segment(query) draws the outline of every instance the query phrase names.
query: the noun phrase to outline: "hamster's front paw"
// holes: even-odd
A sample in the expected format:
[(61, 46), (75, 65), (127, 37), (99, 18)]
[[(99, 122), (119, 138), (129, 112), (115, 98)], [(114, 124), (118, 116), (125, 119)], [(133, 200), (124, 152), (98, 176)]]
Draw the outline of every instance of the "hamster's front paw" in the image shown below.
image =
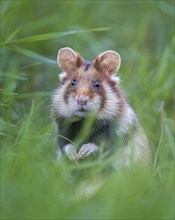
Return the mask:
[(76, 160), (77, 154), (76, 147), (74, 145), (70, 144), (66, 145), (65, 144), (64, 148), (63, 148), (66, 155), (71, 161)]
[(90, 143), (86, 144), (82, 145), (82, 146), (79, 151), (76, 157), (77, 160), (82, 159), (90, 155), (95, 153), (99, 150), (98, 146), (93, 143)]

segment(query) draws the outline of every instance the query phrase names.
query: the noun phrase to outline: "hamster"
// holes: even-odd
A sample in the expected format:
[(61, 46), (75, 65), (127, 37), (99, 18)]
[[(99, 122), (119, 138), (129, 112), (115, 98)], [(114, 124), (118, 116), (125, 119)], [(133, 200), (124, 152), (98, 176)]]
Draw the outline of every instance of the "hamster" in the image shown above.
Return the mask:
[[(118, 150), (118, 156), (115, 161), (127, 166), (129, 166), (133, 160), (134, 161), (144, 164), (149, 164), (151, 160), (151, 151), (148, 140), (135, 112), (128, 103), (120, 87), (120, 79), (116, 74), (120, 67), (121, 61), (120, 55), (116, 51), (109, 50), (98, 55), (92, 62), (84, 60), (80, 55), (69, 47), (59, 49), (57, 59), (58, 65), (63, 72), (59, 74), (60, 84), (52, 98), (52, 112), (58, 128), (58, 144), (59, 146), (57, 154), (58, 159), (63, 153), (72, 161), (79, 161), (83, 159), (102, 152), (102, 155), (107, 155), (108, 153), (112, 153)], [(87, 123), (89, 123), (90, 130), (86, 135), (87, 129), (83, 130)], [(84, 136), (81, 141), (76, 142), (78, 138), (80, 134)]]

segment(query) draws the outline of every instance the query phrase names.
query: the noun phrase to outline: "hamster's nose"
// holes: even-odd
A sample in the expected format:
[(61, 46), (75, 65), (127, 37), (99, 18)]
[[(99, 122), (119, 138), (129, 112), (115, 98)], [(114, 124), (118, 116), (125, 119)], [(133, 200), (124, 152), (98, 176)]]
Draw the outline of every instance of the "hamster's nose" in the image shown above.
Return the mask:
[(78, 105), (85, 106), (86, 105), (88, 101), (88, 97), (86, 96), (81, 96), (77, 98), (77, 101)]

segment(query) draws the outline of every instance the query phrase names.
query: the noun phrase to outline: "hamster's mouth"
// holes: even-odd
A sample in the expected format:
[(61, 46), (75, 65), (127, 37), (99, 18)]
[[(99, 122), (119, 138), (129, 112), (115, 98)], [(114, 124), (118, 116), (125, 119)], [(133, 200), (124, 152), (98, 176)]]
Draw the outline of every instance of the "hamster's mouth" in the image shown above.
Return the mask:
[(83, 108), (82, 108), (77, 111), (84, 113), (89, 111)]
[(82, 106), (78, 108), (77, 111), (81, 113), (88, 113), (90, 111), (84, 106)]

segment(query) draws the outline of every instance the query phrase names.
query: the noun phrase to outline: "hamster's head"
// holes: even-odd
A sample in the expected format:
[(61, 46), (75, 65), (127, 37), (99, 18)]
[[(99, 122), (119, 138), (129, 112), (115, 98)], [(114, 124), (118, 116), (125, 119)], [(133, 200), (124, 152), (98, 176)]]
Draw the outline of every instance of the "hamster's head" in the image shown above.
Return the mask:
[(109, 50), (97, 56), (95, 60), (91, 62), (89, 61), (85, 61), (79, 54), (75, 52), (70, 48), (66, 47), (59, 50), (57, 60), (59, 66), (63, 72), (59, 74), (60, 81), (60, 85), (55, 94), (53, 98), (53, 108), (56, 114), (60, 117), (68, 118), (76, 116), (81, 117), (86, 117), (90, 113), (95, 111), (100, 118), (105, 118), (106, 113), (108, 116), (115, 114), (119, 107), (118, 104), (120, 99), (118, 89), (119, 78), (114, 76), (114, 75), (120, 66), (120, 56), (117, 52)]

